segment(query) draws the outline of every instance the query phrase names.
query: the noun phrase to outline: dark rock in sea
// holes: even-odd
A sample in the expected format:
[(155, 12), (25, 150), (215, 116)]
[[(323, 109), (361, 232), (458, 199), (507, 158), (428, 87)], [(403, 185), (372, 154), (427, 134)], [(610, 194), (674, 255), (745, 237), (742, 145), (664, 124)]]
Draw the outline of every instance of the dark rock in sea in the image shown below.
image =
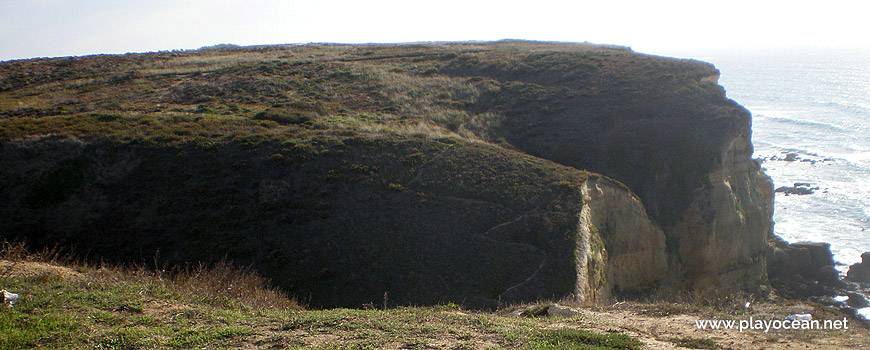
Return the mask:
[(866, 283), (870, 283), (870, 252), (866, 252), (861, 255), (862, 259), (862, 262), (851, 265), (845, 278), (847, 281)]
[(818, 281), (824, 284), (835, 286), (840, 286), (843, 284), (841, 283), (839, 273), (833, 265), (827, 265), (821, 267), (817, 270), (816, 274)]
[(870, 302), (861, 294), (854, 292), (845, 293), (848, 297), (847, 304), (852, 307), (859, 308), (870, 307)]
[[(851, 281), (847, 279), (840, 280), (838, 272), (834, 267), (830, 245), (826, 243), (814, 243), (804, 242), (789, 244), (778, 238), (774, 238), (772, 251), (769, 256), (768, 276), (771, 283), (779, 295), (789, 298), (795, 298), (806, 299), (830, 306), (860, 320), (864, 316), (859, 316), (857, 310), (870, 306), (868, 299), (870, 295), (870, 284), (864, 283), (857, 283), (856, 279), (859, 275), (866, 278), (870, 276), (870, 271), (864, 269), (870, 261), (870, 251), (862, 255), (863, 263), (852, 265), (849, 273), (852, 277)], [(866, 325), (870, 326), (869, 320)]]
[(798, 160), (799, 158), (797, 153), (788, 153), (784, 159), (782, 160), (789, 162), (793, 162)]
[(813, 186), (809, 183), (800, 183), (794, 183), (793, 187), (786, 186), (782, 186), (776, 189), (775, 192), (780, 193), (785, 193), (785, 195), (807, 195), (812, 194), (821, 188), (817, 186)]
[(813, 190), (804, 188), (789, 187), (785, 186), (781, 186), (775, 190), (775, 192), (780, 193), (785, 193), (785, 195), (805, 195), (814, 194)]

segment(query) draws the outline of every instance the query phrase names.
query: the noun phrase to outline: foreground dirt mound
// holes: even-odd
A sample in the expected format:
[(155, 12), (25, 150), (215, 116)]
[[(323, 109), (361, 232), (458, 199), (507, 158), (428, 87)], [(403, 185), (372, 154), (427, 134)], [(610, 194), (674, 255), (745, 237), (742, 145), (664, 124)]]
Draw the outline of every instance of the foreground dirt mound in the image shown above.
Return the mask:
[(67, 267), (40, 262), (30, 261), (16, 261), (0, 260), (0, 275), (8, 277), (33, 276), (40, 276), (51, 275), (58, 276), (65, 279), (76, 279), (82, 277), (81, 273), (73, 269)]

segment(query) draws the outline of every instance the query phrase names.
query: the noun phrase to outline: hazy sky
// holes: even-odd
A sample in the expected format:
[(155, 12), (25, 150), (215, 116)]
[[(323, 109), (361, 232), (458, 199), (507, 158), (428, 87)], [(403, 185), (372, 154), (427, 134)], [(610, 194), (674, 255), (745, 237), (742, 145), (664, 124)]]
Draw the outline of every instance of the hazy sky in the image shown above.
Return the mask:
[(521, 39), (604, 43), (630, 46), (640, 52), (665, 53), (678, 49), (779, 47), (790, 46), (870, 46), (870, 19), (870, 1), (846, 0), (787, 1), (747, 0), (708, 1), (698, 0), (621, 1), (617, 0), (571, 1), (528, 0), (524, 1), (426, 1), (230, 0), (0, 0), (0, 60), (35, 57), (135, 52), (196, 48), (222, 43), (243, 45), (321, 42), (341, 42), (345, 43)]

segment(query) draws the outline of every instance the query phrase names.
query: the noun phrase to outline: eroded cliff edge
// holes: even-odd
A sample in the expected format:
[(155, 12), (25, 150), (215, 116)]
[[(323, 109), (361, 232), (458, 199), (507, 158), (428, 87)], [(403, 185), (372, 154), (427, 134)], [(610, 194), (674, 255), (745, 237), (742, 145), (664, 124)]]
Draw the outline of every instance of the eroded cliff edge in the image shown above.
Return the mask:
[[(457, 59), (449, 73), (466, 76), (480, 74), (471, 67), (480, 67), (479, 61), (497, 61), (486, 65), (485, 74), (504, 80), (522, 81), (535, 86), (537, 95), (551, 97), (550, 103), (540, 106), (523, 102), (500, 92), (489, 96), (487, 108), (502, 117), (487, 132), (491, 139), (502, 140), (527, 153), (579, 169), (587, 169), (607, 175), (624, 183), (641, 198), (651, 218), (665, 232), (668, 255), (668, 277), (665, 286), (677, 288), (757, 288), (766, 276), (764, 257), (772, 231), (773, 191), (771, 181), (752, 157), (751, 116), (746, 109), (726, 97), (724, 89), (718, 85), (719, 72), (711, 65), (702, 62), (636, 55), (628, 59), (620, 53), (596, 54), (585, 52), (519, 52), (507, 59), (496, 49), (465, 60)], [(517, 67), (535, 64), (535, 75), (517, 73)], [(499, 55), (499, 60), (487, 59)]]
[(197, 51), (4, 62), (0, 66), (0, 118), (2, 195), (0, 235), (42, 246), (69, 245), (89, 258), (139, 262), (156, 259), (179, 264), (228, 258), (254, 268), (314, 306), (359, 306), (365, 303), (436, 303), (452, 301), (483, 307), (533, 299), (571, 297), (585, 300), (637, 296), (706, 287), (756, 289), (763, 281), (767, 239), (771, 232), (772, 184), (752, 159), (750, 113), (724, 96), (714, 67), (700, 62), (641, 55), (624, 48), (578, 44), (502, 42), (392, 45), (316, 45), (205, 49)]

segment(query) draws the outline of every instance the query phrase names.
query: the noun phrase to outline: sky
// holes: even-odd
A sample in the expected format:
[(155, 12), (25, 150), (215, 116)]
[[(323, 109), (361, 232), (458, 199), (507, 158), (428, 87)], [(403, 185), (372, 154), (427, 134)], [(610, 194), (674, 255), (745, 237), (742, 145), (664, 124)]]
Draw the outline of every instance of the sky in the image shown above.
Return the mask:
[(870, 0), (818, 0), (811, 2), (800, 0), (737, 0), (721, 1), (687, 0), (630, 1), (624, 0), (567, 1), (527, 0), (480, 1), (466, 0), (413, 1), (372, 0), (368, 1), (286, 0), (0, 0), (0, 60), (112, 53), (143, 52), (198, 48), (222, 43), (249, 45), (327, 42), (349, 43), (447, 41), (518, 39), (614, 44), (632, 47), (635, 51), (659, 54), (689, 50), (712, 49), (746, 49), (792, 47), (870, 47), (870, 22), (865, 18), (870, 11)]

